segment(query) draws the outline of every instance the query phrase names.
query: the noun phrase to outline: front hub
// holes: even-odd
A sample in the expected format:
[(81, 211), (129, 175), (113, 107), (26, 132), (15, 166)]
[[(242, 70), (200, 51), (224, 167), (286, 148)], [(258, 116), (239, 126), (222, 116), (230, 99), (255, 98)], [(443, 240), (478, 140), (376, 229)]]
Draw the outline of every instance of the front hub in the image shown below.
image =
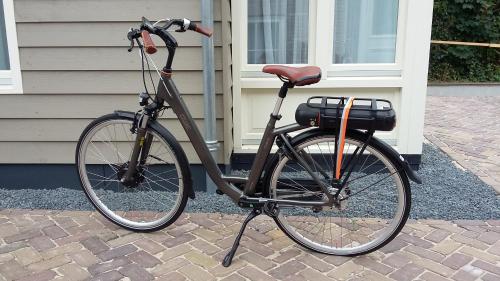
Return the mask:
[(128, 162), (122, 165), (118, 168), (117, 175), (118, 180), (126, 187), (129, 188), (135, 188), (141, 183), (144, 181), (143, 169), (141, 167), (137, 167), (137, 171), (133, 172), (132, 176), (128, 179), (125, 178), (125, 175), (128, 170)]

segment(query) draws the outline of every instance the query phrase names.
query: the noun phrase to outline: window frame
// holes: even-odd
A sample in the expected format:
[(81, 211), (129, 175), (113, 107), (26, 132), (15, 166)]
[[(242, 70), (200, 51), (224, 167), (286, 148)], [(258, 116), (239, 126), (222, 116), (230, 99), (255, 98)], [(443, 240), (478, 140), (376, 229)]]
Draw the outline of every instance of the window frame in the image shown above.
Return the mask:
[[(6, 30), (7, 46), (9, 58), (10, 66), (10, 70), (0, 70), (0, 94), (21, 94), (23, 93), (21, 72), (18, 46), (17, 37), (16, 25), (13, 0), (3, 0), (5, 26)], [(10, 80), (10, 82), (6, 82), (6, 80)], [(5, 82), (1, 81), (4, 80)]]
[(331, 12), (328, 26), (329, 42), (328, 48), (329, 56), (328, 64), (325, 65), (328, 77), (341, 77), (345, 76), (356, 77), (392, 76), (390, 77), (401, 76), (403, 65), (404, 35), (404, 30), (406, 30), (407, 10), (407, 0), (398, 0), (398, 6), (396, 35), (395, 58), (394, 63), (373, 63), (333, 64), (333, 55), (334, 47), (333, 43), (334, 37), (334, 21), (335, 13), (334, 9), (335, 1), (328, 1), (331, 7), (324, 7), (329, 9)]
[[(241, 14), (243, 15), (240, 20), (241, 24), (241, 31), (244, 36), (241, 36), (241, 50), (240, 54), (241, 64), (241, 71), (242, 77), (268, 77), (261, 72), (262, 68), (267, 64), (249, 64), (248, 61), (248, 0), (243, 0), (241, 6)], [(310, 43), (315, 42), (315, 30), (312, 28), (314, 23), (314, 18), (317, 10), (316, 5), (316, 1), (309, 1), (308, 20), (309, 20), (308, 39), (308, 54), (307, 63), (303, 64), (285, 64), (292, 66), (303, 66), (313, 64), (314, 59), (315, 55), (315, 45)]]
[[(291, 66), (317, 65), (323, 70), (323, 80), (330, 79), (342, 79), (345, 77), (357, 77), (361, 78), (378, 77), (382, 78), (387, 77), (396, 77), (400, 78), (402, 76), (403, 62), (404, 41), (407, 17), (407, 0), (398, 0), (398, 14), (396, 34), (395, 63), (370, 63), (348, 64), (333, 64), (333, 57), (334, 18), (335, 14), (334, 8), (335, 4), (335, 0), (329, 1), (309, 0), (309, 28), (308, 60), (307, 64), (285, 64)], [(248, 51), (248, 0), (243, 0), (240, 5), (235, 6), (242, 15), (239, 21), (240, 34), (239, 51), (234, 52), (239, 58), (240, 65), (239, 70), (240, 74), (240, 78), (247, 79), (256, 78), (260, 79), (270, 77), (260, 71), (265, 64), (249, 64), (247, 55)], [(327, 34), (327, 36), (318, 36), (321, 34)], [(318, 46), (328, 46), (326, 47), (317, 47)]]

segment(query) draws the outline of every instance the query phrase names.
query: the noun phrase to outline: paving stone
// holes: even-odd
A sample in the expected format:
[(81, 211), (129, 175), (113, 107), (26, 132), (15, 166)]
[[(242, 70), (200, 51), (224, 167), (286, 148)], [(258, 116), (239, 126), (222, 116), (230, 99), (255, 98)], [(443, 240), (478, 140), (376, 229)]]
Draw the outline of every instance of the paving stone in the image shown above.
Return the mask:
[(462, 281), (468, 281), (477, 280), (478, 276), (475, 275), (470, 272), (468, 272), (464, 270), (460, 270), (456, 272), (452, 277), (453, 280)]
[(93, 254), (89, 251), (85, 249), (86, 250), (82, 250), (72, 253), (70, 253), (69, 256), (70, 259), (78, 264), (83, 267), (88, 267), (99, 262), (99, 259)]
[(482, 269), (494, 274), (499, 275), (500, 275), (500, 266), (495, 265), (479, 260), (475, 260), (471, 265)]
[(132, 264), (126, 266), (119, 269), (119, 273), (120, 273), (126, 277), (127, 277), (132, 281), (143, 281), (152, 280), (155, 278), (150, 273), (138, 265)]
[(131, 261), (136, 263), (141, 266), (147, 268), (151, 268), (161, 263), (161, 261), (155, 257), (148, 253), (144, 251), (139, 251), (131, 253), (127, 256)]
[(220, 251), (221, 251), (221, 249), (213, 244), (211, 243), (205, 242), (207, 241), (200, 239), (198, 239), (189, 243), (193, 246), (192, 247), (208, 255), (212, 255)]
[(142, 234), (138, 233), (133, 233), (113, 239), (106, 242), (106, 244), (113, 248), (124, 245), (129, 244), (143, 238)]
[(409, 245), (409, 246), (405, 248), (405, 250), (412, 253), (424, 258), (430, 259), (437, 262), (441, 262), (445, 257), (444, 255), (436, 252), (415, 246), (411, 245)]
[(56, 225), (52, 225), (42, 229), (43, 233), (52, 239), (56, 239), (68, 236), (68, 235), (63, 229)]
[(53, 280), (56, 275), (57, 275), (54, 271), (50, 270), (43, 270), (45, 271), (38, 272), (21, 278), (15, 281), (44, 281)]
[(30, 275), (30, 271), (29, 271), (15, 260), (11, 260), (4, 263), (0, 264), (0, 273), (8, 280), (12, 280), (19, 279), (26, 276)]
[(243, 260), (239, 259), (235, 260), (234, 259), (230, 267), (223, 267), (221, 263), (214, 267), (208, 270), (211, 273), (216, 277), (218, 278), (229, 275), (230, 274), (234, 272), (235, 272), (241, 268), (248, 266), (247, 262)]
[(189, 264), (179, 269), (179, 272), (186, 276), (189, 280), (198, 281), (202, 281), (215, 280), (215, 278), (212, 274), (207, 271), (204, 270), (200, 267), (195, 265)]
[(424, 237), (424, 239), (437, 243), (441, 242), (443, 240), (448, 237), (451, 233), (449, 231), (441, 229), (436, 229)]
[(473, 248), (469, 246), (464, 246), (459, 249), (459, 252), (466, 254), (491, 263), (495, 263), (500, 260), (500, 255), (496, 255)]
[(28, 240), (30, 239), (38, 236), (41, 235), (40, 231), (38, 230), (29, 230), (16, 234), (12, 235), (4, 238), (4, 241), (8, 244), (20, 241)]
[(400, 239), (411, 244), (424, 248), (430, 248), (434, 245), (433, 244), (427, 241), (415, 236), (410, 235), (403, 233), (402, 233), (397, 237)]
[(276, 266), (276, 263), (268, 259), (253, 252), (247, 252), (249, 253), (242, 254), (239, 258), (244, 260), (253, 265), (264, 271), (268, 270)]
[(99, 254), (98, 255), (99, 258), (104, 261), (112, 260), (112, 259), (124, 256), (133, 252), (137, 250), (137, 249), (138, 248), (131, 244), (127, 244), (119, 247), (108, 250)]
[(119, 268), (126, 265), (130, 264), (130, 260), (128, 258), (124, 257), (120, 257), (109, 261), (95, 264), (88, 267), (88, 271), (93, 275), (96, 276), (107, 271), (108, 271)]
[(196, 237), (195, 236), (188, 233), (186, 233), (177, 237), (167, 239), (162, 243), (169, 248), (171, 248), (188, 242), (196, 239)]
[(490, 245), (491, 245), (499, 241), (500, 241), (500, 233), (495, 232), (491, 231), (489, 231), (481, 234), (477, 239)]
[(39, 261), (39, 262), (28, 265), (27, 268), (33, 271), (41, 271), (55, 268), (71, 262), (66, 256), (62, 255), (45, 260)]
[(270, 276), (266, 273), (255, 268), (251, 267), (245, 267), (245, 268), (238, 270), (238, 273), (247, 278), (253, 281), (264, 281), (273, 280), (274, 278)]
[(9, 244), (0, 246), (0, 254), (3, 254), (12, 252), (17, 250), (28, 246), (27, 243), (23, 242), (16, 242)]
[(188, 244), (184, 244), (171, 248), (165, 250), (159, 254), (161, 260), (165, 262), (166, 262), (178, 256), (183, 255), (188, 252), (192, 250), (191, 246)]
[(278, 279), (283, 279), (291, 275), (293, 275), (301, 270), (306, 268), (306, 266), (300, 262), (299, 262), (295, 260), (291, 260), (275, 268), (270, 271), (269, 272), (270, 275)]
[(292, 249), (288, 249), (282, 252), (277, 256), (274, 258), (273, 259), (274, 261), (278, 263), (282, 263), (288, 261), (293, 258), (297, 256), (301, 253), (301, 251), (295, 248), (290, 248)]
[(232, 274), (220, 280), (223, 281), (245, 281), (247, 280), (243, 277), (235, 273), (233, 274)]
[(359, 273), (363, 271), (362, 267), (356, 264), (352, 261), (348, 261), (331, 271), (327, 276), (332, 277), (330, 278), (341, 280), (346, 280), (354, 277)]
[(402, 249), (408, 245), (409, 244), (398, 237), (395, 238), (395, 239), (391, 241), (392, 242), (385, 245), (385, 246), (380, 249), (380, 251), (386, 254), (391, 253), (398, 251)]
[(57, 245), (51, 241), (47, 236), (38, 236), (31, 239), (30, 239), (28, 243), (35, 249), (40, 252), (42, 252), (55, 247)]
[(182, 281), (186, 280), (186, 277), (181, 274), (177, 272), (171, 272), (167, 274), (160, 277), (154, 280), (174, 281)]
[(444, 255), (448, 255), (454, 252), (463, 245), (463, 244), (456, 242), (452, 240), (445, 240), (438, 244), (437, 244), (430, 249), (436, 252), (440, 253)]
[(151, 272), (152, 272), (154, 276), (162, 276), (168, 273), (175, 271), (180, 268), (190, 263), (189, 262), (188, 260), (182, 257), (178, 257), (173, 259), (172, 259), (155, 267)]
[(74, 280), (77, 281), (82, 280), (86, 280), (90, 277), (90, 273), (78, 265), (76, 264), (65, 264), (57, 269), (58, 272), (66, 278), (70, 280)]
[(327, 263), (322, 260), (317, 258), (312, 255), (300, 255), (302, 256), (295, 258), (299, 261), (303, 263), (312, 268), (321, 272), (327, 272), (333, 269), (335, 267), (334, 266)]
[(91, 280), (94, 281), (116, 281), (122, 279), (124, 276), (122, 274), (115, 270), (112, 270), (98, 275), (93, 277)]
[(109, 248), (110, 247), (103, 242), (103, 241), (96, 237), (92, 237), (80, 242), (82, 243), (81, 244), (94, 254), (96, 255), (103, 252), (107, 251)]
[(411, 263), (406, 264), (406, 265), (390, 274), (389, 277), (399, 281), (409, 281), (413, 280), (425, 270), (421, 267), (412, 263)]
[(332, 279), (324, 275), (317, 271), (310, 268), (307, 268), (298, 274), (304, 278), (303, 280), (323, 281), (328, 281)]
[(32, 248), (30, 247), (24, 247), (12, 252), (15, 256), (19, 263), (25, 266), (39, 261), (43, 259), (42, 258), (40, 254)]
[(500, 280), (500, 275), (495, 275), (488, 273), (483, 276), (480, 278), (484, 281), (496, 281)]
[(347, 257), (331, 255), (327, 255), (323, 260), (328, 263), (331, 264), (336, 265), (334, 266), (339, 266), (351, 260), (353, 258)]
[(384, 275), (386, 275), (394, 270), (394, 269), (377, 261), (376, 261), (369, 257), (365, 256), (362, 256), (355, 259), (353, 259), (354, 263), (367, 267), (371, 269)]
[(50, 249), (42, 253), (43, 259), (47, 259), (65, 254), (73, 253), (78, 251), (82, 249), (83, 247), (78, 243), (71, 243), (73, 244), (68, 244)]
[(140, 239), (136, 241), (133, 244), (139, 248), (144, 250), (149, 253), (154, 255), (160, 252), (165, 249), (163, 246), (158, 243), (154, 242), (153, 240), (147, 239)]
[(410, 259), (400, 253), (393, 253), (388, 257), (381, 261), (384, 263), (396, 269), (400, 268), (404, 266), (410, 262)]
[(210, 256), (207, 255), (201, 252), (196, 250), (192, 250), (184, 255), (185, 258), (191, 262), (195, 264), (203, 267), (206, 269), (211, 268), (217, 265), (219, 262), (215, 260)]
[(428, 281), (445, 281), (450, 279), (446, 278), (445, 278), (437, 274), (430, 272), (426, 272), (419, 277), (422, 279)]
[(442, 264), (456, 270), (462, 267), (471, 261), (472, 261), (473, 258), (459, 253), (453, 253), (452, 255), (443, 260)]
[(210, 242), (214, 242), (223, 238), (223, 236), (222, 236), (216, 232), (203, 228), (197, 228), (197, 229), (192, 232), (192, 233), (201, 238), (205, 240)]

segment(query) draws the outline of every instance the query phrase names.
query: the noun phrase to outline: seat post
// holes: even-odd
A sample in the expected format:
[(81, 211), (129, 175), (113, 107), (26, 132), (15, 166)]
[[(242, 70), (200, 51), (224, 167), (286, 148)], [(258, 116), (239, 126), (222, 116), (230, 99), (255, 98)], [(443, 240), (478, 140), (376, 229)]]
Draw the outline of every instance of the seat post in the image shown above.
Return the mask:
[(273, 111), (272, 116), (277, 117), (279, 113), (283, 100), (286, 96), (289, 88), (293, 88), (293, 84), (291, 84), (288, 82), (284, 82), (280, 89), (279, 93), (278, 97), (279, 96), (278, 100), (276, 102), (275, 107)]

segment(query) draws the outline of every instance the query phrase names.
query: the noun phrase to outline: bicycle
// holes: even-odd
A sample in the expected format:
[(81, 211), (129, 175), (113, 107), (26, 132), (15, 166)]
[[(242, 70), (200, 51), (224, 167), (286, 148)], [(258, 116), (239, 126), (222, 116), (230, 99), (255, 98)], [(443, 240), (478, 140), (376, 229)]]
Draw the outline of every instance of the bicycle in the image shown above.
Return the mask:
[[(408, 218), (411, 202), (410, 179), (418, 184), (422, 182), (403, 157), (391, 147), (374, 136), (376, 130), (391, 130), (395, 125), (395, 114), (390, 102), (384, 100), (337, 97), (312, 97), (295, 111), (297, 123), (276, 128), (275, 124), (281, 117), (279, 113), (283, 100), (291, 88), (320, 82), (321, 70), (316, 66), (294, 67), (274, 65), (265, 66), (263, 72), (277, 75), (283, 82), (250, 171), (247, 177), (224, 175), (218, 167), (172, 79), (172, 64), (177, 44), (169, 29), (176, 26), (178, 32), (195, 31), (209, 37), (213, 32), (186, 19), (169, 19), (153, 23), (143, 17), (139, 29), (131, 28), (127, 35), (131, 52), (136, 42), (142, 58), (142, 70), (145, 93), (139, 94), (141, 110), (136, 112), (116, 111), (98, 118), (88, 125), (81, 134), (76, 151), (76, 162), (82, 187), (87, 197), (101, 214), (114, 223), (129, 230), (146, 232), (159, 230), (173, 223), (184, 210), (188, 198), (195, 199), (188, 160), (180, 144), (166, 128), (159, 123), (159, 117), (164, 110), (171, 109), (176, 115), (207, 172), (217, 187), (217, 193), (229, 196), (239, 207), (251, 209), (250, 213), (243, 223), (231, 249), (223, 260), (224, 267), (230, 265), (247, 224), (259, 214), (269, 215), (287, 236), (304, 247), (317, 252), (334, 255), (355, 256), (375, 251), (390, 242), (400, 231)], [(147, 56), (156, 52), (156, 48), (149, 34), (158, 35), (165, 43), (168, 54), (166, 65), (158, 73), (160, 77), (154, 95), (149, 94), (146, 84), (145, 61), (153, 83)], [(271, 154), (273, 144), (278, 147), (277, 153)]]

